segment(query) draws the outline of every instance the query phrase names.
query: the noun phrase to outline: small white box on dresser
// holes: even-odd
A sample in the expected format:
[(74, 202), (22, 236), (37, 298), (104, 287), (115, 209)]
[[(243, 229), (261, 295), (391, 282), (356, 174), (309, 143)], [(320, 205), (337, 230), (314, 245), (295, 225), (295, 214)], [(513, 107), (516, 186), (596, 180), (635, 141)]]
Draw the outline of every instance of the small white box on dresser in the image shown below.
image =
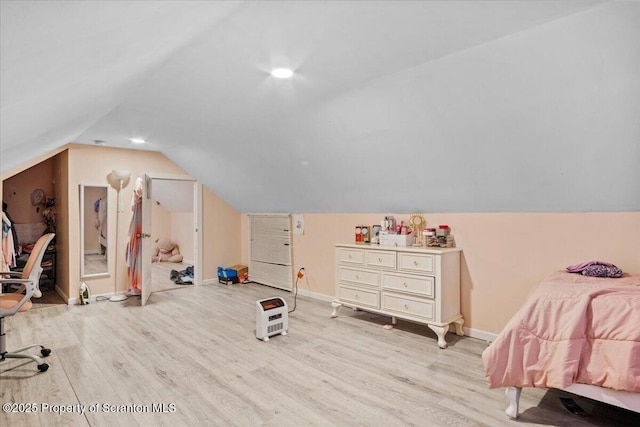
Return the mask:
[(387, 246), (399, 247), (403, 247), (412, 246), (415, 241), (414, 235), (381, 234), (380, 237), (380, 245)]
[(451, 324), (455, 325), (457, 335), (464, 335), (462, 328), (464, 320), (460, 310), (460, 248), (424, 248), (369, 245), (335, 244), (335, 262), (336, 298), (332, 303), (333, 311), (331, 316), (335, 318), (341, 305), (389, 316), (394, 325), (397, 318), (427, 325), (438, 336), (438, 347), (447, 348), (445, 336)]

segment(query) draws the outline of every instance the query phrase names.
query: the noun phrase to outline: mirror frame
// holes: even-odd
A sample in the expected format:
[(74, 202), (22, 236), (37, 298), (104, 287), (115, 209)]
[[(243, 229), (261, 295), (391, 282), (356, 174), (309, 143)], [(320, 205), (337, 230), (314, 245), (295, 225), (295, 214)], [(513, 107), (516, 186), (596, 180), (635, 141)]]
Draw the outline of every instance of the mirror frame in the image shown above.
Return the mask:
[(110, 276), (112, 264), (109, 247), (113, 239), (111, 238), (112, 234), (111, 227), (108, 227), (107, 241), (108, 243), (106, 250), (107, 258), (107, 271), (98, 273), (89, 274), (85, 274), (85, 223), (84, 218), (85, 214), (84, 210), (85, 200), (85, 189), (88, 187), (94, 188), (95, 187), (104, 189), (106, 193), (107, 203), (107, 221), (109, 221), (110, 214), (111, 209), (109, 201), (110, 197), (109, 196), (110, 189), (108, 185), (79, 184), (80, 202), (79, 206), (80, 240), (80, 279), (91, 278), (106, 277)]

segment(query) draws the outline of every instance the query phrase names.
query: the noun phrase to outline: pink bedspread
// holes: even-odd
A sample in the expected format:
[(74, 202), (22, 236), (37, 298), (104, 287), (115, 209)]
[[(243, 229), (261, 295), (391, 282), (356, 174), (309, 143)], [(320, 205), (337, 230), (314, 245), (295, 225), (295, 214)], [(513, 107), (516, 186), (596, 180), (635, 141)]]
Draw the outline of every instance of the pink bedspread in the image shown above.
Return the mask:
[(485, 350), (482, 356), (487, 379), (491, 387), (529, 386), (555, 388), (563, 388), (575, 382), (640, 393), (640, 276), (626, 276), (618, 279), (587, 277), (574, 273), (558, 272), (541, 282), (493, 343)]

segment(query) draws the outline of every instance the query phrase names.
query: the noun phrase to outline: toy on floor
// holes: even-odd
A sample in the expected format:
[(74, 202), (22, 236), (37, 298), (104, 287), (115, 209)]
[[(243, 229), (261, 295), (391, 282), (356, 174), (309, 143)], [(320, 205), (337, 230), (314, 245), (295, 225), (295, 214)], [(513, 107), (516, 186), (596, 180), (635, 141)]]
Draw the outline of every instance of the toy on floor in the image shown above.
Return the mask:
[(183, 261), (183, 256), (181, 255), (177, 244), (168, 238), (160, 238), (156, 240), (156, 247), (154, 251), (154, 255), (152, 259), (153, 262), (170, 262), (179, 263)]

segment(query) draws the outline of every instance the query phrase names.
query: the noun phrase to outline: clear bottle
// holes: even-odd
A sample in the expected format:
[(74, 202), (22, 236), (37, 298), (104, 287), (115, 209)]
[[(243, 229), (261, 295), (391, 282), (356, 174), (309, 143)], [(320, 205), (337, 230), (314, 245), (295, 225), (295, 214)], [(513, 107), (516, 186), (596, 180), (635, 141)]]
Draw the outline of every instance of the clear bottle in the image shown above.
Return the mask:
[(452, 234), (450, 234), (446, 236), (446, 247), (451, 248), (455, 247), (455, 245), (454, 238)]

